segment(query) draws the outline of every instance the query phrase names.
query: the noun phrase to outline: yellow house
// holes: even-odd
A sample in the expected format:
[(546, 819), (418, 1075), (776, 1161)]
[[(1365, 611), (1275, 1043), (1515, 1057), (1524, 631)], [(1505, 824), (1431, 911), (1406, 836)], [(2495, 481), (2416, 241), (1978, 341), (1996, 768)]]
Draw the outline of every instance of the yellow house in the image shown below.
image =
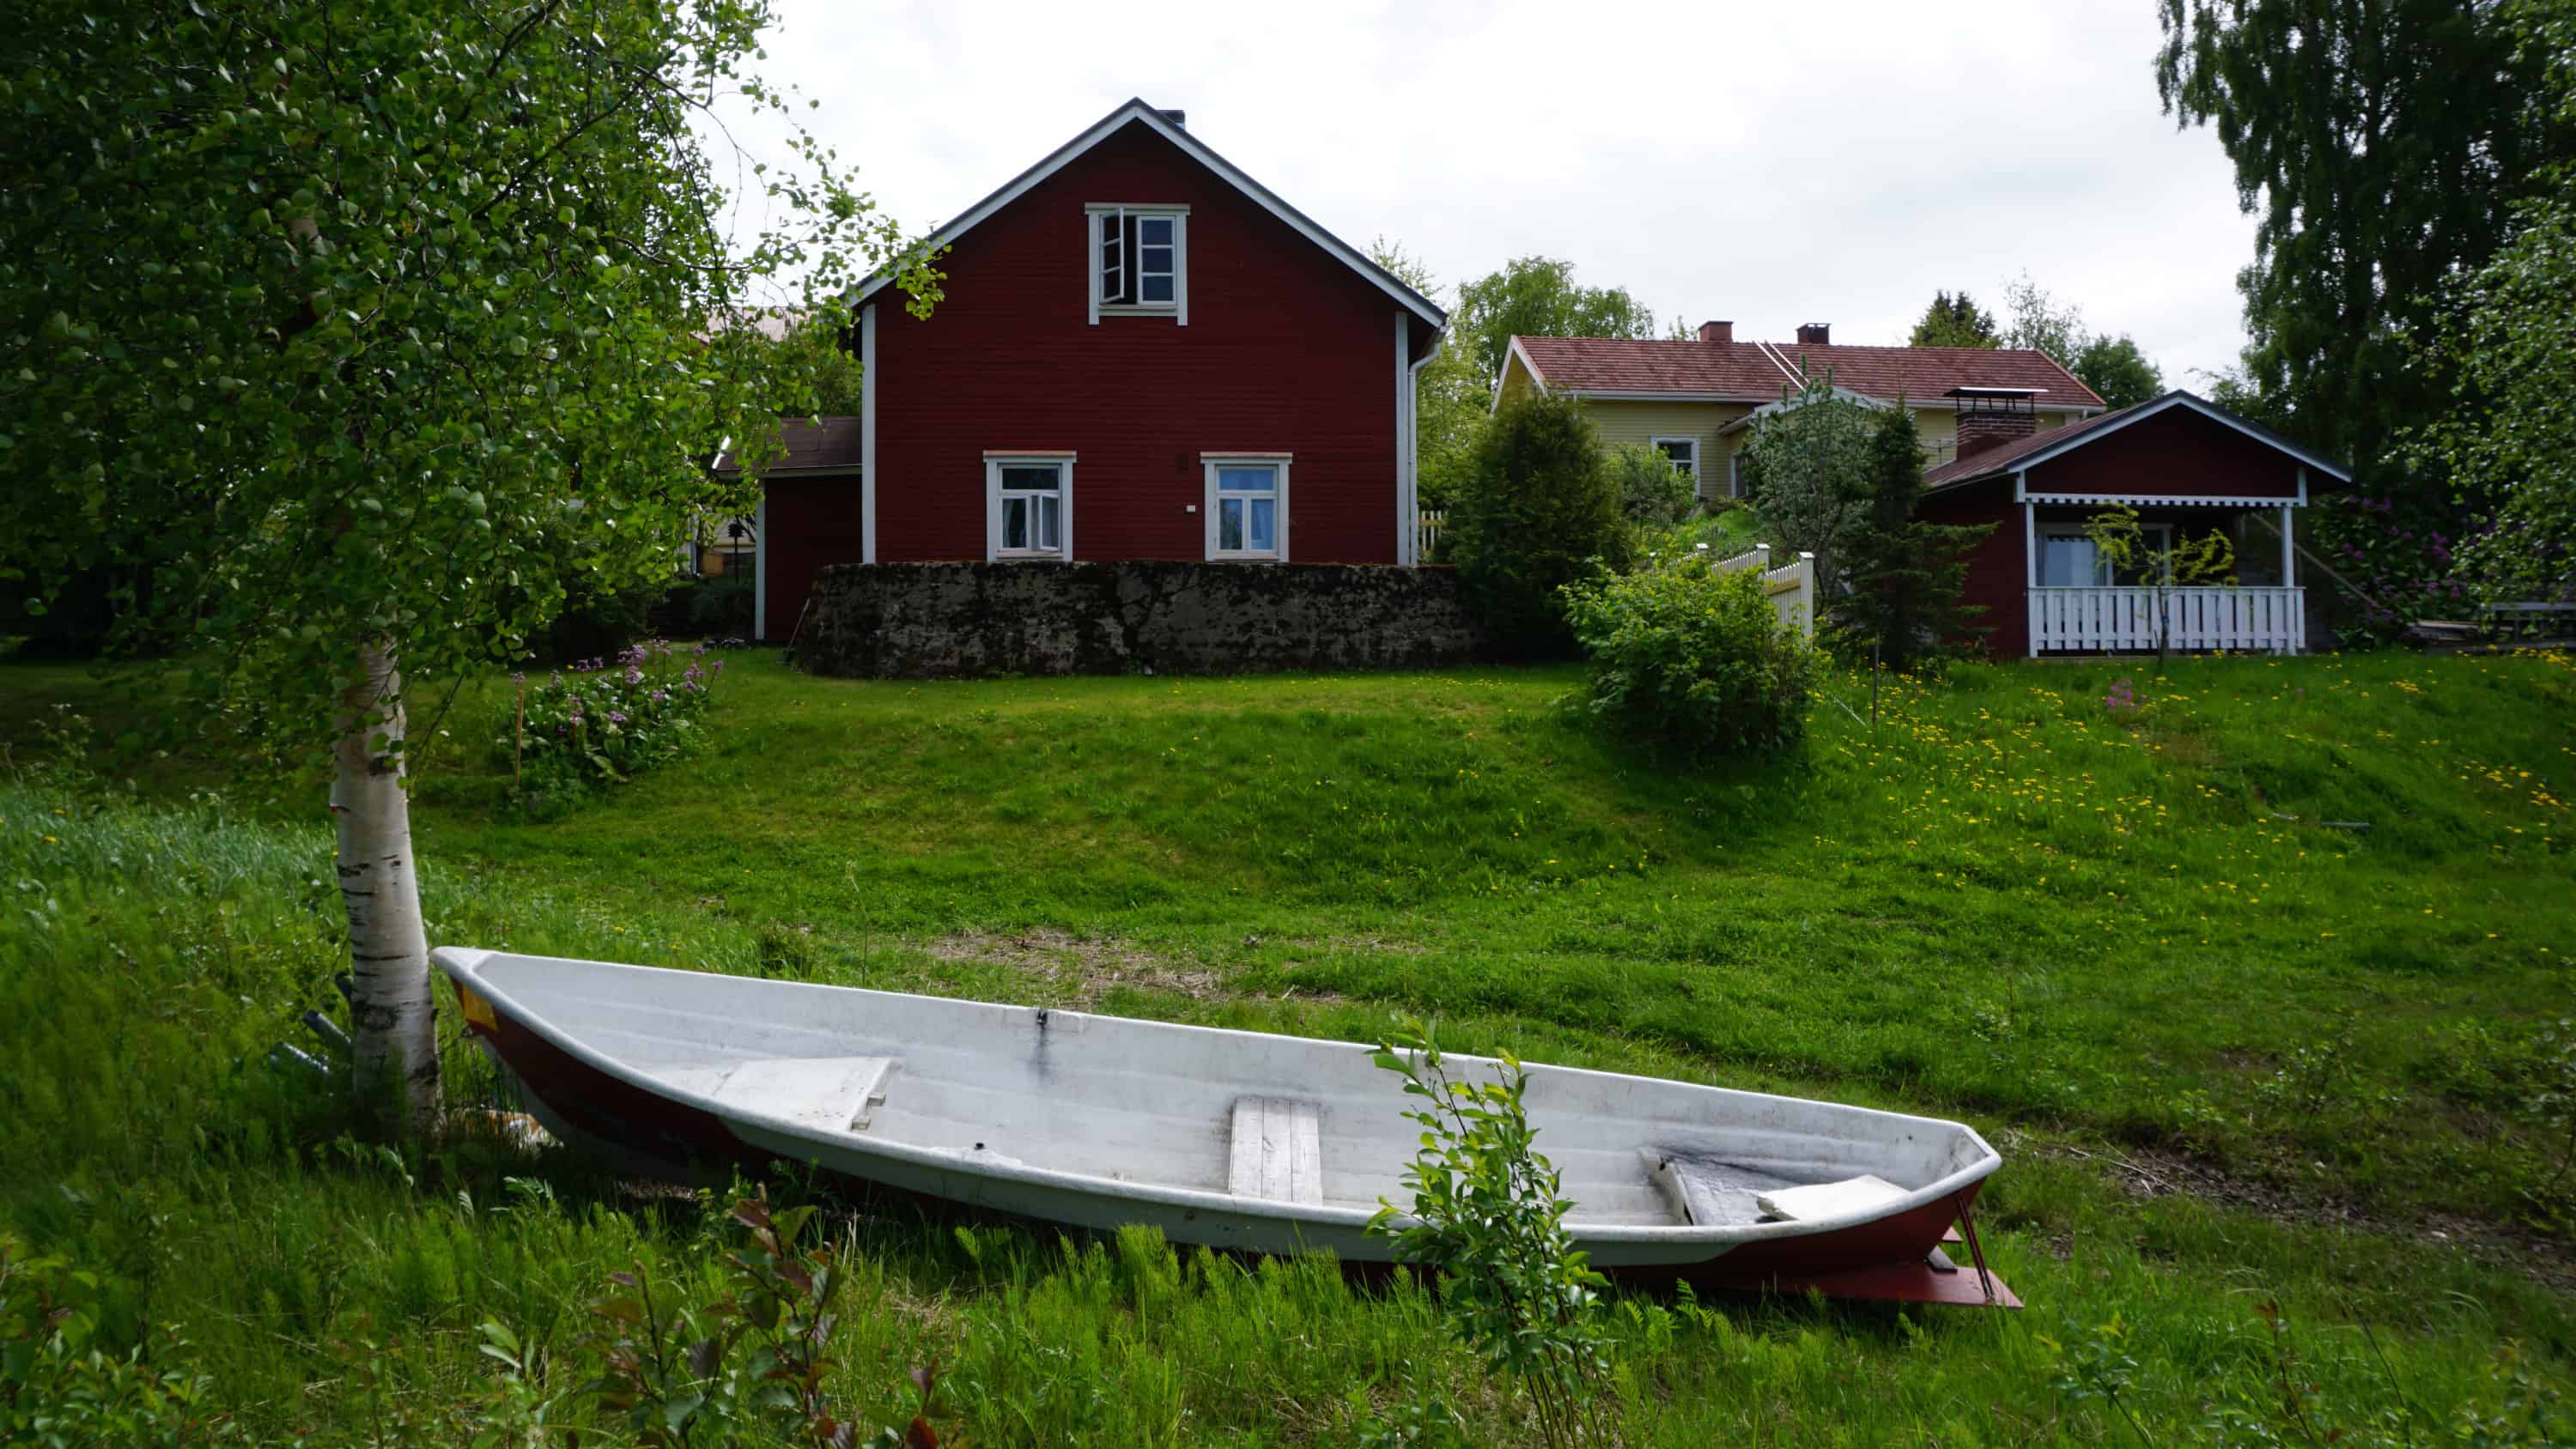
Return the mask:
[(1929, 468), (1955, 458), (1960, 410), (1994, 395), (2022, 398), (2040, 433), (2104, 412), (2108, 405), (2055, 359), (2034, 350), (1833, 345), (1826, 324), (1801, 325), (1796, 343), (1735, 342), (1731, 322), (1710, 321), (1690, 340), (1512, 337), (1497, 391), (1497, 402), (1533, 390), (1579, 397), (1609, 446), (1637, 443), (1660, 449), (1697, 481), (1701, 498), (1713, 500), (1742, 495), (1735, 454), (1748, 435), (1754, 414), (1819, 381), (1870, 402), (1892, 405), (1901, 397), (1920, 429)]

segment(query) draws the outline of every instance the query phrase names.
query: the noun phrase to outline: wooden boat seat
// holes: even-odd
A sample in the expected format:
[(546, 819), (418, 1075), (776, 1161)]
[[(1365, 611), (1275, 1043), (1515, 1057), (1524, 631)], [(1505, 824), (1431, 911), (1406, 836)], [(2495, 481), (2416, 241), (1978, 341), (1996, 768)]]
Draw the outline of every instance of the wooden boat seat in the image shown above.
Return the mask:
[(1320, 1160), (1320, 1111), (1314, 1101), (1246, 1096), (1233, 1103), (1228, 1190), (1234, 1195), (1316, 1205), (1324, 1201)]
[(879, 1056), (826, 1058), (767, 1058), (708, 1065), (641, 1068), (669, 1083), (726, 1105), (823, 1131), (866, 1131), (870, 1110), (885, 1100), (885, 1084), (901, 1059)]

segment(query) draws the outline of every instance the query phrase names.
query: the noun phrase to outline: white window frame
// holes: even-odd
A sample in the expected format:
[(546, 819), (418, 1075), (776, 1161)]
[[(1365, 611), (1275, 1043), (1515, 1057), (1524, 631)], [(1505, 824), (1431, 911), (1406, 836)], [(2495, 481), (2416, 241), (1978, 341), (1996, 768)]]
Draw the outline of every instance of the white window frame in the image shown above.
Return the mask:
[(1743, 473), (1743, 450), (1739, 447), (1728, 454), (1728, 498), (1741, 500), (1747, 496), (1747, 488)]
[(1649, 445), (1660, 451), (1668, 445), (1683, 445), (1691, 451), (1687, 464), (1667, 454), (1677, 473), (1681, 473), (1692, 481), (1695, 493), (1700, 477), (1701, 440), (1695, 436), (1679, 435), (1650, 436)]
[[(1096, 326), (1103, 316), (1138, 316), (1171, 318), (1179, 325), (1188, 324), (1188, 220), (1190, 209), (1187, 205), (1151, 203), (1093, 203), (1086, 205), (1086, 280), (1090, 323)], [(1173, 224), (1173, 264), (1174, 298), (1169, 302), (1114, 303), (1105, 299), (1103, 283), (1103, 260), (1107, 238), (1113, 234), (1122, 238), (1120, 265), (1122, 281), (1134, 262), (1123, 251), (1124, 222), (1130, 218), (1168, 218)]]
[[(2050, 537), (2088, 538), (2087, 525), (2080, 522), (2044, 522), (2036, 525), (2034, 542), (2039, 551), (2033, 559), (2033, 571), (2044, 573), (2044, 544)], [(2150, 553), (2169, 552), (2172, 546), (2174, 524), (2168, 521), (2141, 521), (2141, 548)], [(2147, 584), (2121, 584), (2115, 581), (2069, 585), (2041, 583), (2038, 587), (2151, 587)], [(2097, 568), (2102, 564), (2097, 552)]]
[[(1204, 482), (1203, 501), (1205, 557), (1210, 562), (1287, 562), (1290, 556), (1290, 477), (1293, 453), (1228, 453), (1210, 452), (1201, 454)], [(1276, 550), (1223, 551), (1219, 547), (1219, 477), (1224, 468), (1269, 467), (1276, 471)], [(1237, 493), (1236, 498), (1258, 497), (1262, 495)]]
[[(985, 452), (987, 535), (987, 562), (1070, 561), (1074, 556), (1074, 453), (1041, 451), (1013, 452)], [(1047, 550), (1003, 550), (1003, 470), (1012, 467), (1056, 467), (1059, 475), (1062, 516), (1058, 548)]]

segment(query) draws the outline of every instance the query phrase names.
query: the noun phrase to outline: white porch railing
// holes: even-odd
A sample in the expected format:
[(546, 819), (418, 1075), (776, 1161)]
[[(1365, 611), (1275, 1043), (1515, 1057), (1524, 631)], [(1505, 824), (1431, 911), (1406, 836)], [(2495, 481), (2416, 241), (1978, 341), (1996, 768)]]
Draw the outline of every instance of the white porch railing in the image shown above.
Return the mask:
[(1417, 529), (1416, 560), (1427, 563), (1433, 558), (1441, 535), (1445, 528), (1446, 510), (1419, 510), (1417, 514)]
[(1770, 567), (1771, 547), (1757, 544), (1749, 551), (1712, 563), (1713, 572), (1723, 573), (1749, 570), (1759, 572), (1777, 613), (1781, 629), (1798, 632), (1803, 638), (1814, 638), (1815, 573), (1813, 553), (1800, 551), (1792, 563), (1778, 568)]
[(2158, 590), (2144, 586), (2045, 587), (2028, 590), (2031, 653), (2156, 649), (2162, 632), (2167, 646), (2177, 651), (2218, 650), (2299, 653), (2305, 649), (2303, 590), (2297, 587), (2205, 587), (2165, 589), (2162, 596), (2169, 627), (2159, 630)]

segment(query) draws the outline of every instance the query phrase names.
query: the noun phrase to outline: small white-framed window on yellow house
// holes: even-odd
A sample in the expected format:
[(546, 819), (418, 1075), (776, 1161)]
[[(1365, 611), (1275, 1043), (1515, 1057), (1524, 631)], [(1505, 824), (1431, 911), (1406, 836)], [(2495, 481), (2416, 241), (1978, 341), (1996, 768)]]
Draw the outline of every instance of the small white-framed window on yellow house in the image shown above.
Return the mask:
[(1212, 561), (1286, 561), (1289, 556), (1289, 483), (1292, 454), (1203, 453), (1202, 460), (1205, 479), (1206, 557)]
[(1188, 320), (1187, 235), (1188, 206), (1099, 202), (1086, 207), (1090, 321), (1096, 325), (1102, 316), (1136, 315), (1168, 317), (1185, 326)]
[(1072, 492), (1074, 453), (1004, 453), (986, 452), (988, 559), (993, 561), (1072, 559), (1073, 503)]
[(1691, 480), (1696, 485), (1699, 475), (1699, 439), (1686, 436), (1658, 436), (1650, 439), (1651, 445), (1665, 455), (1676, 473)]
[(1747, 484), (1744, 472), (1744, 456), (1740, 447), (1728, 456), (1728, 480), (1727, 497), (1741, 499), (1747, 496)]

